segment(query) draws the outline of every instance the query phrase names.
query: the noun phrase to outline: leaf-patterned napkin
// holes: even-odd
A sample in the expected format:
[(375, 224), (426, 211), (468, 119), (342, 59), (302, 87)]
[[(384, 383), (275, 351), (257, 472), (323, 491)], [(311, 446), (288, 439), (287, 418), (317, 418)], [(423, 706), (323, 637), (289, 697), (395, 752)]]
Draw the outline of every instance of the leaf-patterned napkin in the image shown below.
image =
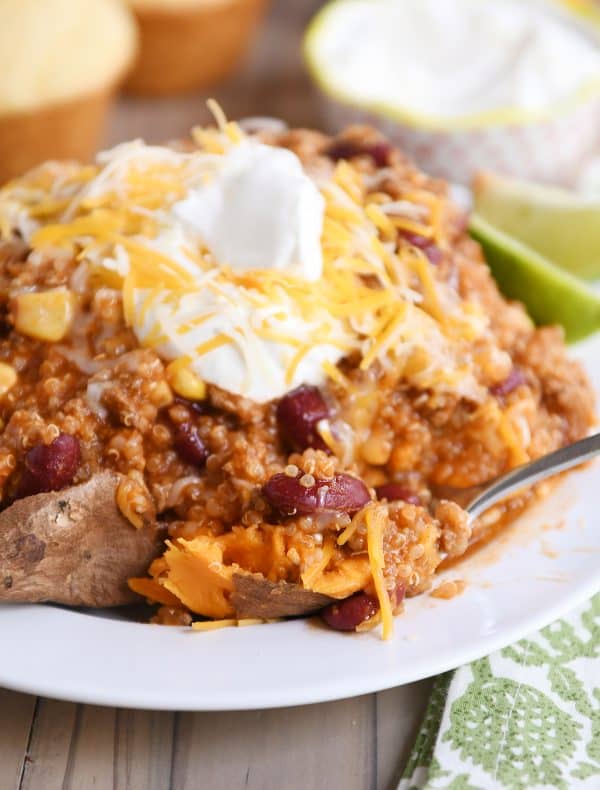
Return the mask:
[(600, 597), (599, 593), (587, 604), (529, 638), (437, 679), (423, 723), (398, 790), (553, 790), (600, 789)]

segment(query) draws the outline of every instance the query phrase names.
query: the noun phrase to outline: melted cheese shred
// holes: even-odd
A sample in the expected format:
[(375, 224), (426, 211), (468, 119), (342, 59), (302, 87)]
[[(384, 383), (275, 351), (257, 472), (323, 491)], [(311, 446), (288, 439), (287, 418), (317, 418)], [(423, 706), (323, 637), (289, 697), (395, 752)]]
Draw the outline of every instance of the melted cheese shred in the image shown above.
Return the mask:
[(242, 627), (265, 624), (269, 621), (263, 619), (253, 618), (245, 618), (241, 619), (229, 618), (224, 619), (193, 622), (191, 626), (192, 630), (198, 632), (204, 632), (223, 629), (223, 628), (236, 627)]
[(383, 639), (388, 640), (393, 632), (393, 616), (391, 604), (385, 582), (384, 572), (385, 568), (384, 550), (383, 545), (385, 528), (387, 524), (386, 508), (378, 505), (369, 505), (365, 510), (365, 517), (367, 529), (367, 543), (370, 567), (376, 594), (379, 602), (383, 633)]
[[(323, 211), (320, 241), (321, 277), (305, 277), (285, 268), (239, 269), (218, 258), (190, 229), (177, 206), (190, 205), (187, 197), (215, 182), (231, 154), (245, 150), (268, 158), (272, 149), (248, 138), (212, 103), (217, 129), (193, 129), (192, 137), (199, 148), (171, 148), (134, 141), (100, 154), (95, 166), (47, 164), (0, 190), (0, 232), (5, 239), (17, 232), (37, 251), (62, 249), (80, 258), (101, 285), (121, 288), (125, 321), (144, 346), (154, 348), (167, 363), (183, 359), (197, 378), (258, 401), (266, 402), (302, 383), (323, 384), (328, 378), (345, 387), (349, 386), (337, 363), (348, 354), (359, 354), (362, 371), (378, 362), (416, 387), (450, 392), (478, 401), (483, 399), (469, 345), (487, 329), (486, 321), (473, 305), (463, 304), (452, 288), (436, 277), (434, 267), (418, 249), (397, 241), (398, 229), (414, 231), (443, 245), (441, 225), (445, 198), (412, 188), (397, 201), (369, 189), (368, 176), (344, 159), (310, 178)], [(299, 169), (299, 160), (287, 150), (284, 156), (295, 158), (285, 166)]]

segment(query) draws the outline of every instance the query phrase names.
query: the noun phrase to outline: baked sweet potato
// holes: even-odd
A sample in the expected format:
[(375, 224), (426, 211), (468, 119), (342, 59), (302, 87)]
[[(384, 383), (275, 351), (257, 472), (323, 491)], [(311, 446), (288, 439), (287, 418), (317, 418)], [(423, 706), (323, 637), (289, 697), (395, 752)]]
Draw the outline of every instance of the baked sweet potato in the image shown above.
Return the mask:
[[(283, 581), (273, 582), (260, 572), (252, 572), (233, 562), (224, 562), (224, 544), (232, 551), (235, 532), (216, 537), (201, 535), (190, 540), (176, 539), (167, 542), (166, 552), (149, 568), (150, 578), (133, 578), (128, 582), (131, 588), (151, 601), (161, 602), (165, 605), (183, 606), (193, 613), (216, 620), (234, 618), (259, 618), (266, 619), (304, 615), (322, 608), (332, 602), (333, 598), (322, 592), (315, 592), (296, 584)], [(248, 533), (237, 532), (242, 544), (235, 544), (238, 551), (248, 537)]]
[(134, 601), (139, 598), (127, 585), (128, 578), (145, 572), (152, 559), (161, 551), (160, 527), (152, 526), (135, 529), (121, 514), (115, 502), (120, 476), (109, 472), (104, 472), (91, 478), (88, 482), (56, 492), (33, 495), (17, 501), (0, 514), (0, 601), (29, 602), (49, 601), (74, 606), (105, 607), (118, 606)]

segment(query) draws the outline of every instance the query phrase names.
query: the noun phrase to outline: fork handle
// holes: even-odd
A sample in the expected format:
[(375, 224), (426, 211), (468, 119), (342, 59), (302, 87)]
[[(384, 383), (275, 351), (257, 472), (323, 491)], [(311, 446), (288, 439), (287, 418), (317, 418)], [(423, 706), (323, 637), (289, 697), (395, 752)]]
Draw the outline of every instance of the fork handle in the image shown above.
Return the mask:
[(471, 517), (475, 518), (499, 501), (518, 490), (586, 462), (600, 454), (600, 432), (561, 448), (530, 463), (518, 467), (493, 481), (485, 490), (469, 503), (466, 509)]

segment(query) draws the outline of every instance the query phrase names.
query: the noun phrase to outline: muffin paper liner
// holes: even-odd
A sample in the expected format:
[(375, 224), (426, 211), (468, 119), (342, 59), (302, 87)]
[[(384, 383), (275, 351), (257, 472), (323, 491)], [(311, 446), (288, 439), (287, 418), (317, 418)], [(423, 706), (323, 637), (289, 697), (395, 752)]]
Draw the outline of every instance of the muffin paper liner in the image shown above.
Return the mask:
[(103, 91), (30, 111), (0, 116), (0, 184), (49, 159), (74, 159), (85, 161), (90, 160), (101, 142), (108, 110), (114, 94), (114, 86)]
[(175, 94), (212, 85), (230, 74), (238, 64), (251, 35), (265, 11), (269, 0), (231, 0), (219, 3), (205, 3), (200, 0), (197, 6), (165, 9), (135, 9), (140, 31), (141, 46), (137, 62), (125, 86), (129, 92), (149, 96)]
[(431, 130), (407, 125), (378, 113), (342, 103), (323, 95), (323, 113), (325, 122), (332, 131), (353, 123), (367, 123), (379, 129), (421, 167), (433, 175), (458, 183), (469, 183), (475, 172), (483, 168), (529, 180), (571, 185), (575, 180), (584, 163), (600, 146), (600, 96), (583, 99), (579, 104), (560, 115), (547, 120), (489, 125), (470, 128)]

